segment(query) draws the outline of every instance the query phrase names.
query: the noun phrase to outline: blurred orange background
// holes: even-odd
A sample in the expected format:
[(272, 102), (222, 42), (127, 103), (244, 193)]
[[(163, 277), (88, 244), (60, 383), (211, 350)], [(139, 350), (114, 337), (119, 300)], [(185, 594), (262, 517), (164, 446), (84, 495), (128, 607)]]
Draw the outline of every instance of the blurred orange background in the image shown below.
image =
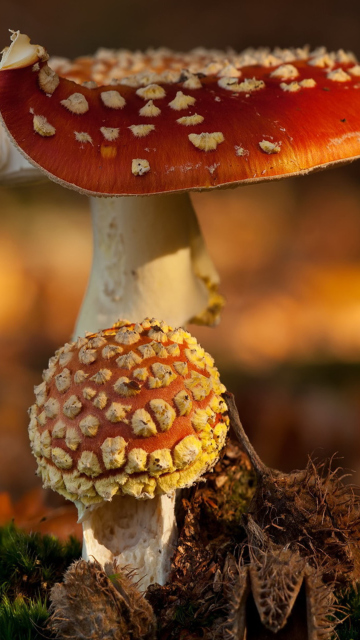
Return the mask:
[[(355, 480), (360, 481), (360, 163), (356, 163), (329, 171), (274, 183), (193, 195), (193, 199), (207, 243), (222, 280), (221, 290), (228, 301), (218, 328), (189, 327), (215, 358), (225, 383), (236, 393), (239, 410), (250, 437), (267, 464), (286, 470), (304, 466), (309, 452), (322, 456), (338, 452), (345, 467), (355, 469)], [(91, 260), (92, 244), (88, 199), (44, 180), (43, 184), (0, 189), (0, 490), (16, 501), (28, 490), (40, 487), (27, 439), (27, 409), (33, 401), (33, 386), (41, 381), (41, 372), (56, 348), (70, 338), (86, 284)], [(202, 1), (175, 3), (155, 0), (151, 3), (109, 0), (100, 8), (92, 1), (48, 6), (38, 0), (30, 4), (24, 1), (2, 3), (1, 45), (9, 44), (7, 27), (20, 28), (55, 55), (73, 56), (91, 52), (99, 46), (141, 48), (165, 45), (185, 50), (198, 45), (241, 49), (251, 45), (289, 46), (306, 44), (353, 49), (359, 56), (358, 34), (360, 30), (360, 9), (358, 3), (306, 2), (299, 7), (282, 1), (270, 6), (266, 2), (248, 3)], [(48, 504), (59, 505), (54, 498), (47, 497)], [(35, 492), (28, 501), (35, 503)]]

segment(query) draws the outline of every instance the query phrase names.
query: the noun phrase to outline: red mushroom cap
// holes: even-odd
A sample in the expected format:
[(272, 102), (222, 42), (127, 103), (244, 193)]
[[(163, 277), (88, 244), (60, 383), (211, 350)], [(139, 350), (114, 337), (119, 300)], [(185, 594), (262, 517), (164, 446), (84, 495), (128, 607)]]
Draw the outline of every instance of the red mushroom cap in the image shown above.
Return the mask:
[(156, 494), (168, 493), (179, 487), (189, 486), (214, 465), (224, 444), (228, 427), (227, 408), (221, 394), (225, 389), (212, 359), (189, 333), (181, 329), (173, 330), (162, 322), (147, 319), (141, 323), (119, 322), (115, 326), (62, 347), (50, 361), (42, 383), (35, 388), (36, 402), (30, 410), (29, 434), (32, 448), (45, 486), (53, 488), (69, 499), (88, 505), (111, 499), (116, 494), (127, 494), (139, 498), (151, 498)]
[[(0, 69), (0, 112), (10, 135), (28, 159), (55, 180), (84, 192), (96, 195), (121, 195), (152, 194), (259, 181), (306, 173), (313, 169), (360, 157), (360, 67), (352, 55), (340, 52), (331, 55), (320, 49), (310, 54), (307, 50), (278, 51), (273, 55), (260, 50), (226, 58), (218, 55), (212, 64), (201, 50), (194, 57), (165, 53), (152, 56), (148, 74), (144, 72), (146, 56), (141, 59), (140, 73), (121, 80), (119, 57), (117, 66), (103, 54), (102, 68), (85, 59), (64, 71), (77, 79), (90, 79), (90, 86), (83, 86), (58, 75), (47, 65), (47, 56), (39, 46), (27, 66), (23, 61)], [(112, 71), (118, 77), (108, 85), (98, 86), (92, 78), (108, 81)], [(202, 69), (206, 73), (178, 72), (183, 61), (194, 71)], [(129, 63), (122, 71), (126, 74), (132, 68)], [(55, 67), (64, 69), (64, 63), (57, 61)]]

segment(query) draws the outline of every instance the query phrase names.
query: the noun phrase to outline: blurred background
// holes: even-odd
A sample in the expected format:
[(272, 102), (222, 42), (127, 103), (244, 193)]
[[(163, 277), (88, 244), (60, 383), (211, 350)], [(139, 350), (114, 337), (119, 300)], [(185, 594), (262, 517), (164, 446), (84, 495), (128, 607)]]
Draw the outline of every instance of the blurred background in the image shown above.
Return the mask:
[[(225, 383), (235, 393), (243, 423), (258, 452), (268, 465), (287, 470), (305, 466), (309, 452), (321, 457), (338, 452), (340, 464), (355, 471), (355, 480), (360, 483), (360, 163), (300, 178), (230, 190), (196, 194), (192, 197), (211, 254), (222, 278), (221, 290), (228, 301), (218, 328), (189, 328), (215, 357)], [(42, 184), (0, 189), (0, 522), (16, 512), (38, 520), (45, 508), (27, 438), (27, 409), (33, 401), (33, 386), (41, 381), (41, 373), (53, 351), (70, 337), (86, 285), (91, 260), (92, 244), (88, 198), (44, 180)], [(106, 0), (99, 5), (94, 0), (54, 3), (1, 0), (0, 46), (9, 44), (8, 28), (20, 29), (54, 55), (73, 57), (94, 52), (99, 46), (136, 49), (165, 46), (184, 51), (196, 46), (241, 50), (249, 46), (278, 46), (325, 45), (330, 49), (351, 49), (360, 57), (360, 5), (356, 1), (343, 3), (334, 0), (288, 3), (183, 0), (179, 4), (171, 0)], [(60, 504), (46, 496), (49, 506)]]

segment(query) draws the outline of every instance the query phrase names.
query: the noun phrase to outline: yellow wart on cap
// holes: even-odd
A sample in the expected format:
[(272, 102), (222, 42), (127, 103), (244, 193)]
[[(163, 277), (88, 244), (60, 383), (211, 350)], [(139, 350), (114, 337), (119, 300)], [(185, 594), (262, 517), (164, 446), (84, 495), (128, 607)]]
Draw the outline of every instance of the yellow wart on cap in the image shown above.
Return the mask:
[(95, 399), (94, 398), (93, 404), (95, 407), (101, 410), (106, 406), (108, 399), (108, 398), (105, 392), (103, 391), (101, 391)]
[(125, 484), (123, 485), (122, 490), (124, 494), (127, 494), (137, 498), (152, 498), (156, 487), (156, 482), (155, 478), (150, 478), (147, 474), (143, 474), (136, 477), (129, 477)]
[(46, 383), (45, 381), (40, 384), (34, 387), (34, 392), (36, 399), (36, 403), (38, 407), (41, 407), (44, 403), (46, 399), (47, 395), (47, 390)]
[[(75, 372), (74, 376), (74, 380), (75, 384), (80, 384), (84, 382), (88, 377), (89, 374), (87, 374), (83, 371), (81, 370), (79, 370)], [(93, 359), (96, 359), (96, 351), (95, 354), (95, 358)], [(95, 360), (91, 360), (91, 362), (93, 361)], [(80, 355), (79, 358), (80, 360)], [(82, 363), (85, 364), (87, 363)]]
[(78, 468), (81, 473), (85, 473), (88, 476), (93, 477), (99, 475), (101, 472), (101, 468), (97, 456), (94, 452), (90, 451), (83, 451), (80, 458), (78, 462)]
[(297, 78), (299, 74), (298, 70), (294, 65), (290, 64), (283, 64), (285, 65), (281, 65), (271, 72), (270, 77), (280, 78), (281, 79), (285, 80)]
[(358, 64), (353, 67), (349, 69), (348, 70), (349, 73), (356, 77), (360, 76), (360, 65)]
[(116, 355), (117, 355), (123, 352), (123, 348), (119, 346), (113, 345), (107, 345), (103, 348), (102, 353), (102, 357), (109, 360)]
[(83, 143), (88, 143), (93, 144), (93, 141), (90, 135), (86, 132), (80, 132), (74, 131), (74, 134), (77, 141)]
[(97, 351), (94, 349), (87, 348), (86, 345), (80, 349), (79, 354), (79, 361), (83, 364), (90, 364), (94, 362), (97, 358)]
[(124, 463), (125, 459), (126, 441), (121, 436), (117, 436), (113, 438), (109, 437), (105, 439), (105, 440), (101, 446), (103, 461), (106, 469), (113, 469), (121, 467)]
[(155, 105), (154, 104), (152, 100), (150, 100), (139, 110), (139, 114), (140, 116), (149, 117), (157, 117), (161, 112), (161, 110)]
[(84, 398), (88, 400), (90, 400), (97, 394), (97, 390), (94, 389), (90, 387), (85, 387), (87, 388), (84, 388), (82, 393)]
[(188, 415), (192, 408), (192, 401), (189, 394), (186, 390), (182, 390), (178, 392), (174, 398), (174, 402), (179, 412), (179, 416)]
[(198, 114), (195, 114), (191, 116), (184, 116), (176, 120), (176, 122), (182, 125), (186, 126), (190, 126), (202, 123), (204, 121), (204, 117)]
[(148, 437), (156, 435), (157, 431), (156, 426), (152, 418), (148, 412), (144, 409), (138, 409), (133, 414), (131, 422), (132, 428), (136, 436)]
[(72, 94), (66, 99), (59, 102), (71, 112), (75, 114), (80, 115), (86, 113), (89, 109), (89, 105), (84, 95), (80, 93), (76, 92), (77, 93)]
[(176, 92), (176, 96), (169, 104), (170, 107), (175, 110), (181, 110), (186, 109), (190, 106), (194, 104), (196, 102), (196, 98), (192, 96), (188, 95), (186, 95), (181, 91)]
[(155, 475), (172, 471), (174, 467), (170, 449), (165, 448), (163, 449), (155, 450), (149, 454), (148, 470), (151, 475)]
[(79, 414), (82, 408), (82, 404), (76, 395), (71, 395), (66, 401), (63, 406), (63, 412), (68, 418), (73, 419)]
[(70, 469), (72, 466), (72, 460), (71, 456), (67, 453), (60, 447), (54, 447), (51, 452), (51, 456), (52, 460), (57, 467), (61, 469)]
[(236, 78), (228, 77), (224, 77), (219, 79), (218, 84), (221, 88), (231, 91), (235, 93), (240, 93), (242, 92), (249, 93), (265, 88), (265, 84), (264, 81), (255, 79), (255, 78), (250, 79), (246, 79), (242, 82), (238, 83)]
[(66, 435), (65, 440), (66, 444), (71, 450), (75, 451), (78, 447), (82, 440), (81, 435), (80, 435), (75, 427), (68, 427), (66, 431)]
[(112, 109), (121, 109), (125, 106), (126, 102), (119, 92), (114, 90), (105, 91), (100, 94), (100, 98), (105, 106)]
[(90, 414), (80, 421), (79, 426), (82, 432), (85, 436), (92, 437), (96, 436), (100, 424), (99, 419), (95, 416)]
[(165, 90), (160, 85), (156, 84), (150, 84), (145, 87), (140, 88), (135, 92), (138, 96), (146, 100), (152, 100), (164, 98), (166, 94)]
[(38, 77), (39, 86), (45, 93), (49, 94), (53, 94), (58, 85), (60, 81), (58, 75), (46, 64), (40, 71)]
[(33, 115), (33, 127), (36, 133), (37, 133), (43, 137), (50, 137), (55, 135), (56, 131), (55, 127), (50, 124), (44, 116), (38, 115)]
[(280, 152), (281, 150), (281, 143), (276, 143), (270, 142), (266, 140), (262, 140), (259, 144), (260, 147), (265, 153), (270, 154), (276, 154)]
[[(136, 381), (132, 381), (125, 377), (120, 377), (114, 385), (114, 390), (120, 395), (124, 397), (129, 397), (137, 395), (141, 390), (139, 385)], [(141, 371), (137, 369), (136, 371)]]
[(286, 83), (282, 82), (281, 84), (280, 82), (280, 87), (283, 91), (290, 92), (295, 92), (300, 91), (301, 88), (299, 83), (297, 82)]
[(95, 488), (98, 494), (105, 500), (111, 500), (114, 495), (119, 492), (119, 484), (114, 481), (113, 478), (103, 478), (103, 479), (95, 481)]
[(309, 78), (307, 79), (303, 79), (303, 80), (299, 82), (299, 85), (304, 88), (311, 88), (315, 87), (317, 83), (316, 82), (313, 78)]
[(133, 351), (129, 351), (128, 353), (118, 357), (116, 361), (116, 362), (119, 368), (122, 368), (130, 370), (131, 369), (136, 365), (141, 363), (142, 359), (138, 354)]
[(109, 421), (114, 423), (118, 422), (123, 421), (127, 413), (131, 410), (131, 406), (123, 405), (117, 402), (113, 402), (109, 408), (106, 412), (106, 417)]
[(57, 399), (53, 398), (49, 398), (45, 403), (44, 406), (44, 410), (47, 417), (51, 419), (56, 417), (58, 415), (59, 411), (59, 403)]
[(108, 369), (101, 369), (89, 379), (99, 385), (103, 385), (104, 384), (110, 380), (112, 376), (112, 372)]
[(202, 85), (200, 80), (197, 76), (193, 74), (189, 74), (188, 78), (183, 82), (183, 86), (184, 88), (192, 90), (197, 89), (201, 89)]
[(240, 157), (247, 156), (249, 155), (249, 151), (242, 147), (243, 146), (235, 145), (235, 154)]
[(61, 439), (65, 437), (66, 430), (66, 426), (64, 422), (62, 420), (58, 420), (60, 421), (57, 421), (52, 430), (52, 438), (59, 439)]
[(201, 450), (201, 443), (197, 437), (191, 435), (183, 438), (174, 448), (174, 462), (177, 468), (181, 469), (193, 463), (197, 457)]
[(46, 457), (50, 459), (51, 449), (51, 436), (49, 430), (45, 430), (41, 435), (40, 437), (41, 449), (41, 454)]
[(149, 160), (136, 158), (132, 160), (132, 171), (133, 175), (138, 176), (144, 175), (145, 174), (150, 171), (150, 165), (148, 161)]
[(151, 345), (157, 357), (162, 358), (167, 358), (169, 354), (166, 348), (161, 343), (153, 341)]
[(199, 401), (204, 399), (208, 395), (212, 389), (213, 384), (211, 379), (206, 377), (201, 374), (197, 372), (191, 371), (191, 377), (184, 381), (185, 386), (190, 389), (193, 396), (195, 400)]
[(166, 347), (168, 353), (171, 357), (175, 357), (180, 356), (180, 349), (177, 343), (173, 344), (171, 344)]
[(193, 133), (188, 135), (189, 140), (196, 147), (201, 150), (208, 151), (212, 151), (216, 149), (218, 145), (225, 140), (224, 136), (222, 132), (216, 132), (210, 133), (204, 132), (200, 134), (195, 134)]
[(233, 64), (228, 64), (218, 71), (217, 75), (220, 77), (225, 77), (223, 76), (230, 77), (239, 78), (242, 74), (242, 72), (236, 68)]
[(147, 456), (147, 452), (140, 448), (135, 448), (130, 450), (128, 454), (126, 468), (125, 466), (125, 471), (130, 474), (144, 471), (146, 470)]
[(187, 375), (188, 371), (188, 366), (186, 362), (182, 362), (178, 361), (176, 362), (174, 362), (173, 365), (175, 369), (179, 374), (183, 376)]
[(56, 387), (60, 393), (64, 393), (70, 388), (71, 382), (71, 376), (70, 372), (66, 367), (65, 369), (55, 376), (55, 383)]
[(133, 377), (136, 378), (141, 381), (145, 381), (147, 378), (149, 374), (147, 369), (145, 368), (138, 368), (133, 371)]
[(338, 67), (338, 69), (331, 71), (330, 70), (327, 74), (327, 78), (335, 82), (347, 82), (351, 80), (351, 76), (342, 69)]
[(176, 417), (175, 411), (165, 400), (159, 399), (154, 399), (149, 402), (151, 410), (152, 410), (159, 424), (161, 431), (166, 431), (170, 429)]
[(172, 381), (176, 379), (177, 375), (173, 372), (170, 366), (160, 363), (154, 363), (150, 366), (154, 374), (154, 377), (149, 377), (149, 387), (151, 388), (166, 387), (170, 385)]
[(142, 124), (140, 125), (132, 125), (128, 127), (132, 132), (135, 137), (144, 137), (148, 135), (149, 133), (155, 129), (155, 126), (151, 124)]
[(119, 128), (118, 128), (101, 127), (100, 130), (102, 134), (106, 140), (111, 141), (116, 140), (119, 136)]
[(130, 345), (134, 344), (140, 340), (140, 336), (138, 332), (125, 327), (119, 329), (115, 336), (115, 341), (121, 344)]

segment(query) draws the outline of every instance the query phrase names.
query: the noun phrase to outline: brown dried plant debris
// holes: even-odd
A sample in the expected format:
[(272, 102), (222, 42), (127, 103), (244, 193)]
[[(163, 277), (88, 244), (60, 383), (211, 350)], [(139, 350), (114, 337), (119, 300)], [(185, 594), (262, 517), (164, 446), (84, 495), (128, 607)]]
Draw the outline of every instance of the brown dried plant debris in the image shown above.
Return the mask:
[(230, 583), (228, 587), (230, 603), (228, 620), (225, 626), (225, 637), (242, 640), (244, 637), (261, 639), (268, 637), (266, 629), (276, 634), (277, 640), (288, 639), (329, 640), (333, 637), (335, 628), (339, 621), (337, 615), (343, 608), (338, 606), (331, 583), (324, 583), (322, 576), (322, 567), (314, 568), (299, 552), (273, 542), (268, 537), (249, 515), (248, 524), (248, 545), (242, 549), (243, 553), (238, 563), (233, 559), (233, 569)]
[(132, 575), (126, 573), (117, 566), (109, 563), (106, 567), (106, 573), (96, 561), (90, 563), (83, 560), (79, 560), (71, 565), (65, 574), (63, 584), (56, 584), (51, 591), (51, 616), (49, 622), (49, 627), (60, 639), (68, 640), (155, 640), (156, 634), (156, 623), (154, 614), (150, 605), (140, 592), (132, 580)]
[(225, 397), (228, 407), (232, 426), (256, 473), (257, 484), (248, 512), (242, 519), (246, 533), (246, 540), (240, 544), (240, 561), (233, 560), (229, 585), (230, 613), (226, 630), (230, 639), (243, 640), (245, 629), (248, 638), (267, 638), (266, 629), (277, 634), (277, 638), (307, 638), (311, 640), (327, 640), (332, 637), (338, 620), (337, 613), (344, 610), (336, 604), (335, 590), (351, 587), (360, 577), (360, 499), (352, 486), (344, 484), (340, 469), (331, 469), (331, 462), (316, 464), (310, 459), (306, 469), (287, 474), (266, 467), (252, 447), (242, 427), (232, 394), (226, 393)]
[(172, 570), (168, 584), (164, 587), (153, 586), (148, 589), (147, 596), (158, 616), (159, 636), (161, 640), (177, 640), (201, 638), (212, 640), (223, 639), (224, 627), (228, 613), (228, 597), (224, 586), (227, 579), (227, 558), (239, 542), (245, 538), (244, 530), (241, 524), (241, 515), (248, 507), (254, 491), (254, 475), (247, 457), (236, 444), (229, 442), (222, 458), (211, 472), (207, 474), (205, 483), (194, 488), (182, 502), (183, 516), (178, 519), (180, 532), (178, 543), (172, 563)]
[[(317, 464), (310, 459), (305, 470), (297, 470), (287, 474), (266, 467), (253, 449), (242, 427), (232, 395), (226, 392), (226, 399), (229, 409), (232, 426), (251, 461), (257, 477), (257, 486), (248, 513), (261, 530), (265, 532), (271, 541), (299, 552), (314, 567), (322, 566), (323, 580), (333, 582), (335, 586), (348, 585), (360, 578), (360, 498), (353, 486), (342, 482), (347, 475), (341, 475), (341, 468), (332, 469), (332, 461)], [(248, 526), (244, 525), (248, 533)]]

